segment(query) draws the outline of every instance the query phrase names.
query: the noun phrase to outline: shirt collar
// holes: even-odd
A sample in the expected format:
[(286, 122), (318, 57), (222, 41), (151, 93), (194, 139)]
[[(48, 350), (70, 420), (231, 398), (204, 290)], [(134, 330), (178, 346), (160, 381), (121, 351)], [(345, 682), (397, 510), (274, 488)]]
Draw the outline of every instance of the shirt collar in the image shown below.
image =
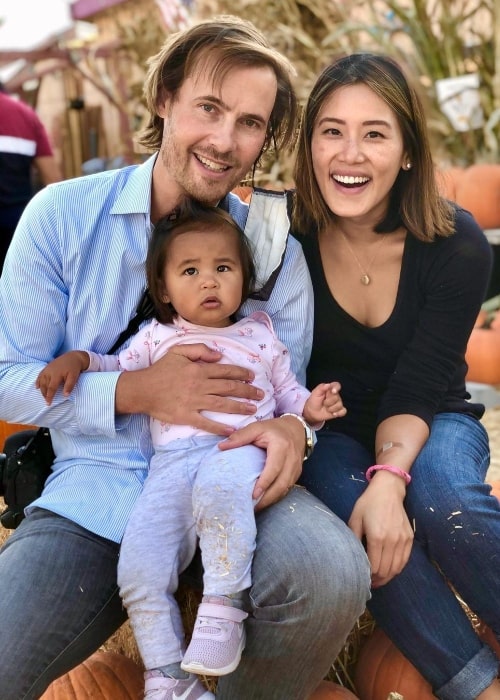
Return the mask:
[(145, 162), (138, 166), (133, 167), (129, 173), (125, 181), (122, 189), (118, 195), (111, 209), (111, 214), (120, 214), (143, 213), (149, 215), (151, 206), (152, 172), (158, 153), (154, 153)]

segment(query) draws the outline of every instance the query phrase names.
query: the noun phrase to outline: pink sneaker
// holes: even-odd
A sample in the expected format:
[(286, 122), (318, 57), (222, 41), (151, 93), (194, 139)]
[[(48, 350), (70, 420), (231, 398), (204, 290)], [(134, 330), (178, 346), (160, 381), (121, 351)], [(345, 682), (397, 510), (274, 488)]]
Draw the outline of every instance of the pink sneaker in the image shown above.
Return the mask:
[(190, 678), (180, 680), (164, 676), (160, 671), (153, 670), (145, 672), (145, 689), (144, 700), (208, 700), (215, 699), (215, 696), (204, 687), (198, 678), (191, 676)]
[(181, 663), (181, 668), (192, 673), (214, 676), (224, 675), (232, 672), (238, 666), (245, 643), (245, 632), (243, 622), (249, 615), (236, 607), (211, 603), (200, 603), (191, 641)]

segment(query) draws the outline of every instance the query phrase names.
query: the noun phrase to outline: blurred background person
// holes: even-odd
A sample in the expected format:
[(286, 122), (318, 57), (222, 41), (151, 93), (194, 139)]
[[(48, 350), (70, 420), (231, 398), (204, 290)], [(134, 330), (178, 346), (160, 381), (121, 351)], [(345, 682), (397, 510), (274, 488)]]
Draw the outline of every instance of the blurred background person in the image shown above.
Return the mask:
[(4, 86), (0, 81), (0, 272), (3, 267), (4, 259), (18, 221), (26, 205), (34, 193), (33, 178), (33, 165), (41, 185), (45, 185), (62, 180), (62, 174), (59, 166), (55, 159), (47, 132), (35, 111), (31, 107), (10, 95), (6, 91)]

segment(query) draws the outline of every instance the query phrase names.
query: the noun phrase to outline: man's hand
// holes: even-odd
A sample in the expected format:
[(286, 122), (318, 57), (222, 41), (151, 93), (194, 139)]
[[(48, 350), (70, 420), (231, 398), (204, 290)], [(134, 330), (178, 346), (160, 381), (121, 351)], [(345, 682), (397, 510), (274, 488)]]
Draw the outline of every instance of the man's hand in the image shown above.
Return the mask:
[(142, 413), (164, 422), (179, 425), (189, 425), (218, 435), (230, 435), (235, 429), (201, 415), (203, 411), (208, 411), (252, 416), (256, 410), (255, 404), (249, 402), (261, 400), (265, 394), (251, 385), (255, 375), (247, 369), (227, 364), (218, 364), (222, 354), (211, 350), (204, 344), (176, 345), (162, 358), (146, 369), (122, 373), (117, 383), (115, 403), (117, 414)]
[(304, 428), (297, 419), (288, 416), (264, 421), (257, 421), (234, 432), (225, 440), (218, 444), (221, 450), (226, 450), (245, 445), (253, 444), (266, 450), (267, 454), (265, 467), (256, 483), (253, 494), (253, 499), (260, 499), (256, 509), (260, 510), (281, 499), (288, 493), (301, 474), (305, 448)]

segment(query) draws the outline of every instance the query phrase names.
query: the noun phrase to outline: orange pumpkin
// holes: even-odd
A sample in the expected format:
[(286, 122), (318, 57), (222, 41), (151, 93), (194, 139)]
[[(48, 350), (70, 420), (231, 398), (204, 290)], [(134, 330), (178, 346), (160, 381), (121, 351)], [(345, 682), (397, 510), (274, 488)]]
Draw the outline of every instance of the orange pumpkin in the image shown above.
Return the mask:
[(493, 318), (490, 323), (490, 329), (497, 331), (500, 331), (500, 311), (498, 311), (494, 314)]
[(500, 660), (500, 643), (497, 639), (493, 632), (488, 626), (481, 622), (477, 631), (482, 640), (488, 644), (493, 650), (496, 654)]
[(25, 430), (33, 428), (33, 426), (21, 424), (9, 423), (4, 421), (0, 421), (0, 452), (3, 448), (3, 446), (7, 437), (14, 433)]
[(253, 191), (253, 187), (241, 185), (236, 187), (231, 191), (235, 194), (244, 202), (249, 202), (251, 198)]
[(467, 381), (489, 384), (500, 384), (500, 331), (489, 328), (481, 328), (477, 327), (473, 329), (468, 342), (465, 358), (468, 365), (468, 371), (466, 377)]
[(489, 482), (492, 488), (491, 495), (494, 495), (500, 502), (500, 480), (497, 480)]
[(310, 700), (360, 700), (349, 690), (342, 686), (332, 682), (324, 680), (319, 685), (310, 697)]
[(130, 658), (118, 653), (107, 651), (98, 651), (66, 674), (54, 681), (42, 696), (40, 700), (85, 700), (89, 698), (96, 700), (140, 700), (143, 696), (144, 686), (142, 669)]
[(466, 168), (456, 184), (455, 201), (473, 214), (480, 226), (484, 229), (491, 229), (500, 227), (500, 209), (498, 204), (500, 200), (500, 164), (477, 163)]
[(464, 177), (465, 169), (460, 167), (452, 167), (441, 170), (437, 170), (436, 177), (438, 188), (441, 195), (452, 201), (456, 201), (457, 189), (462, 178)]
[(415, 668), (393, 644), (380, 628), (376, 628), (361, 648), (354, 673), (354, 681), (360, 700), (386, 700), (391, 692), (399, 693), (407, 700), (435, 700), (430, 685)]

